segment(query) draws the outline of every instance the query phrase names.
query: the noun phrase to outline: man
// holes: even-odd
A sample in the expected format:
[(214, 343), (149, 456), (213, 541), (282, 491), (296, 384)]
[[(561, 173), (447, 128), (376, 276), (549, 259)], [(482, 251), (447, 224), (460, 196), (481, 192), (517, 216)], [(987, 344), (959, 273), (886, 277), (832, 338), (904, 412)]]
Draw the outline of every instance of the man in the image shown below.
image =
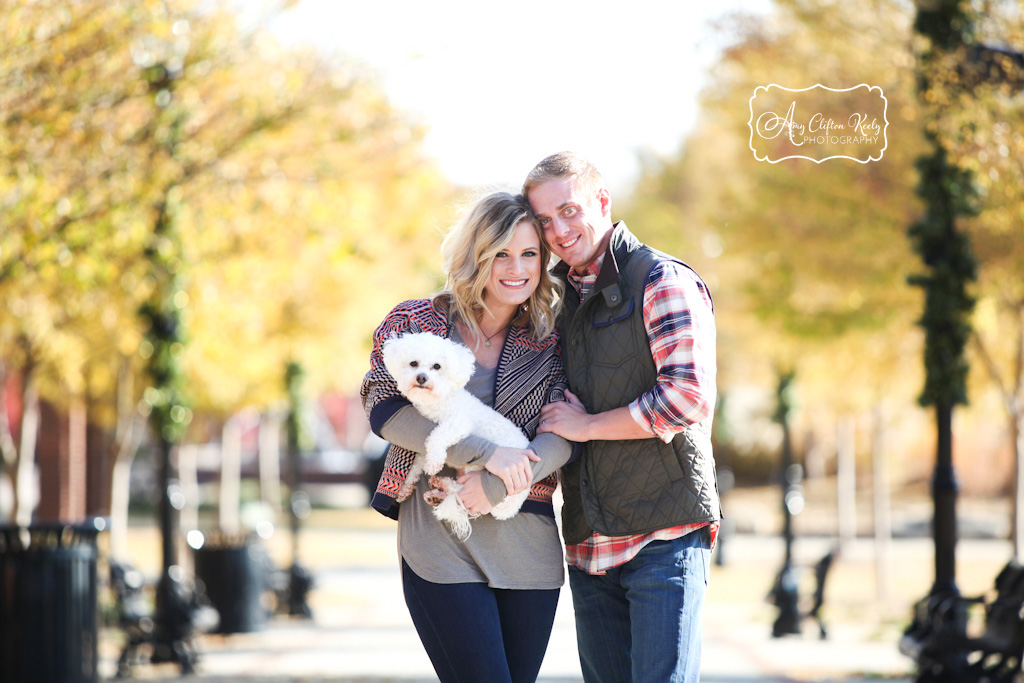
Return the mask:
[(706, 592), (710, 554), (721, 515), (710, 436), (716, 393), (715, 329), (712, 298), (703, 280), (684, 263), (640, 243), (621, 222), (612, 224), (610, 194), (595, 167), (570, 152), (545, 157), (529, 174), (522, 190), (542, 226), (545, 240), (561, 261), (552, 272), (566, 283), (566, 305), (558, 321), (570, 401), (549, 404), (542, 410), (540, 432), (552, 432), (583, 445), (582, 457), (563, 468), (563, 529), (583, 673), (586, 683), (699, 681), (702, 608)]

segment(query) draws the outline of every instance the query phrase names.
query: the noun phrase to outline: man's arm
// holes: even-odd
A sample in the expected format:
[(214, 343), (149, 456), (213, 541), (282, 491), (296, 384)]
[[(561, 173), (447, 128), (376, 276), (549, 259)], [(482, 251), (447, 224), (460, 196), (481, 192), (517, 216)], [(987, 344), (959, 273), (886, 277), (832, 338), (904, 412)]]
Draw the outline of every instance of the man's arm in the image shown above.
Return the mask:
[(639, 424), (627, 406), (595, 414), (588, 414), (577, 396), (566, 389), (567, 402), (549, 403), (541, 409), (541, 422), (537, 433), (555, 433), (571, 441), (582, 442), (594, 440), (620, 440), (654, 438), (653, 432)]
[(624, 407), (589, 416), (579, 401), (547, 405), (542, 410), (540, 432), (553, 432), (573, 441), (638, 439), (656, 436), (667, 442), (690, 425), (706, 418), (713, 410), (716, 394), (715, 328), (712, 302), (706, 288), (688, 268), (667, 260), (654, 268), (645, 289), (643, 303), (644, 322), (653, 359), (658, 370), (658, 378), (655, 386)]

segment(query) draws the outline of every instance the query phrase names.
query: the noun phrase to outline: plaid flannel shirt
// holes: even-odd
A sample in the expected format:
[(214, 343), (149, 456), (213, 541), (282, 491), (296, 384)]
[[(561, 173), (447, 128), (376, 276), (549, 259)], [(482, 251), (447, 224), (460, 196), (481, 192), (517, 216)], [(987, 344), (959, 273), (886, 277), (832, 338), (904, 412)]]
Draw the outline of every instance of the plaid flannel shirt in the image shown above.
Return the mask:
[[(653, 359), (659, 373), (657, 385), (628, 404), (630, 414), (637, 423), (667, 443), (689, 425), (707, 418), (714, 407), (716, 395), (716, 373), (715, 328), (711, 295), (689, 269), (666, 260), (652, 269), (645, 286), (643, 301), (643, 316)], [(590, 574), (601, 574), (632, 559), (644, 546), (653, 541), (676, 539), (705, 526), (710, 526), (712, 543), (716, 542), (719, 522), (703, 522), (663, 529), (646, 534), (610, 537), (595, 533), (579, 544), (566, 545), (566, 558), (568, 563)], [(594, 285), (604, 259), (603, 254), (583, 272), (569, 271), (569, 282), (579, 291), (581, 300), (585, 300)]]

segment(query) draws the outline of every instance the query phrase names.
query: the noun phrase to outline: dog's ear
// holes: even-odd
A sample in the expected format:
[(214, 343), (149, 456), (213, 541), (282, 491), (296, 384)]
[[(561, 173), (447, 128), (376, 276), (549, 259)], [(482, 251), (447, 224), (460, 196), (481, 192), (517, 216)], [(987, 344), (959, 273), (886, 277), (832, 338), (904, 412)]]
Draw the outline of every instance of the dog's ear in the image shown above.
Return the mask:
[(393, 366), (397, 361), (396, 354), (401, 352), (397, 351), (399, 346), (398, 342), (404, 337), (396, 333), (392, 333), (383, 343), (381, 347), (381, 354), (386, 370), (395, 378), (397, 369)]
[(449, 376), (453, 384), (463, 387), (468, 383), (474, 371), (476, 358), (472, 351), (464, 345), (452, 342), (448, 346), (448, 354)]

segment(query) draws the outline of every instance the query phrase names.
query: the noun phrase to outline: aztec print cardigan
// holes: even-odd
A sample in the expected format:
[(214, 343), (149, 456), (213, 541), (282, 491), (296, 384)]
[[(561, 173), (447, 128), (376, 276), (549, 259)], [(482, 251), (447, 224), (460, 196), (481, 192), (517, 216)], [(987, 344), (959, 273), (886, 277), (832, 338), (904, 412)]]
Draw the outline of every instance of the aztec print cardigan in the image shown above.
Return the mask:
[[(495, 375), (494, 408), (522, 429), (525, 435), (532, 440), (536, 434), (541, 406), (549, 402), (564, 399), (566, 384), (556, 333), (539, 342), (532, 340), (521, 326), (513, 326), (509, 331), (501, 353)], [(400, 409), (411, 404), (398, 390), (395, 381), (385, 369), (381, 353), (382, 344), (393, 336), (409, 333), (427, 332), (447, 338), (451, 336), (452, 321), (447, 313), (437, 309), (429, 298), (405, 301), (395, 307), (374, 333), (370, 370), (364, 378), (360, 393), (372, 430), (379, 435), (381, 427)], [(371, 504), (379, 512), (394, 519), (398, 517), (397, 493), (404, 481), (416, 454), (391, 444), (388, 450), (383, 472)], [(542, 514), (553, 517), (552, 495), (557, 484), (557, 472), (534, 485), (520, 511)]]

